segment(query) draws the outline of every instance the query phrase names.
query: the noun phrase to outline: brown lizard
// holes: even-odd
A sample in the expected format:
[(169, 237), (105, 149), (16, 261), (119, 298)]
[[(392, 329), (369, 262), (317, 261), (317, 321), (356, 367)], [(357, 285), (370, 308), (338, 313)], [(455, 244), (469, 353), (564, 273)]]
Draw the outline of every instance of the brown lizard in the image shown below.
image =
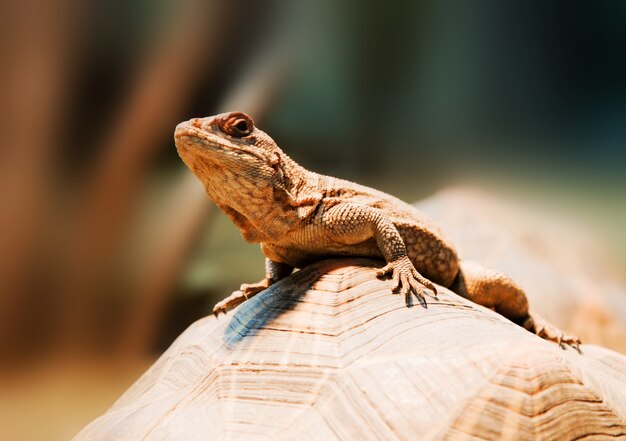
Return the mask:
[(474, 262), (462, 261), (440, 230), (422, 213), (412, 206), (388, 194), (348, 181), (318, 174), (305, 169), (287, 156), (267, 134), (257, 128), (249, 116), (241, 112), (232, 112), (204, 118), (195, 118), (177, 125), (174, 139), (180, 157), (204, 185), (207, 193), (240, 230), (246, 241), (259, 243), (266, 258), (266, 277), (258, 283), (246, 284), (215, 306), (214, 313), (225, 312), (290, 274), (296, 268), (301, 268), (315, 261), (329, 257), (354, 256), (384, 259), (387, 265), (377, 270), (377, 277), (392, 277), (392, 291), (404, 294), (407, 306), (412, 305), (412, 294), (426, 308), (426, 295), (436, 296), (435, 282), (477, 303), (492, 309), (526, 329), (546, 339), (578, 348), (580, 343), (578, 337), (563, 332), (537, 314), (530, 311), (525, 293), (515, 282), (505, 275)]

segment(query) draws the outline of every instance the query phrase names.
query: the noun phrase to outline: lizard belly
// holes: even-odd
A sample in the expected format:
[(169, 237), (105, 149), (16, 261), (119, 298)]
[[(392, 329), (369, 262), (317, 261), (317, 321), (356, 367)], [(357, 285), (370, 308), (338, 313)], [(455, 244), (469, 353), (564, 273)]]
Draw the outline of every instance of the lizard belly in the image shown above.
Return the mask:
[(336, 257), (359, 257), (382, 258), (382, 254), (378, 248), (374, 239), (369, 239), (362, 242), (349, 245), (325, 241), (320, 241), (315, 244), (311, 243), (307, 244), (262, 243), (262, 252), (271, 260), (288, 264), (297, 268), (301, 268), (320, 260)]

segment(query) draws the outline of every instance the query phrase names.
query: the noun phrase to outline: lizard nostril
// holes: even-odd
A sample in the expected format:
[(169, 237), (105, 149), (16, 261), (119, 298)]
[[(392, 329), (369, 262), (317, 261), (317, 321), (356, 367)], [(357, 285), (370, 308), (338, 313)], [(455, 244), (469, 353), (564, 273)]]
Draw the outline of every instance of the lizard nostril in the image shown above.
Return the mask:
[(197, 128), (201, 128), (202, 127), (201, 120), (200, 118), (195, 118), (191, 120), (191, 125)]

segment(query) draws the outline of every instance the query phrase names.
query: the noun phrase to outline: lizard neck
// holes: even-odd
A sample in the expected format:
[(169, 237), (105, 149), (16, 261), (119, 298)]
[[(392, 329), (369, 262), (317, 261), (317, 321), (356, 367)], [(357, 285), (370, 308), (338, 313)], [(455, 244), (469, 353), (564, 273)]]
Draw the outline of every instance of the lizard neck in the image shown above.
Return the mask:
[(260, 177), (251, 170), (235, 172), (228, 167), (214, 167), (198, 158), (203, 165), (192, 168), (204, 184), (208, 194), (241, 230), (246, 240), (253, 242), (278, 242), (304, 218), (314, 211), (321, 198), (315, 186), (319, 179), (319, 175), (304, 168), (282, 152), (277, 152), (276, 157), (271, 166), (274, 170), (273, 176)]
[(298, 197), (311, 191), (311, 185), (315, 180), (316, 173), (312, 172), (301, 166), (293, 160), (287, 154), (281, 153), (280, 164), (281, 172), (285, 179), (280, 183), (278, 185), (283, 187), (297, 201)]

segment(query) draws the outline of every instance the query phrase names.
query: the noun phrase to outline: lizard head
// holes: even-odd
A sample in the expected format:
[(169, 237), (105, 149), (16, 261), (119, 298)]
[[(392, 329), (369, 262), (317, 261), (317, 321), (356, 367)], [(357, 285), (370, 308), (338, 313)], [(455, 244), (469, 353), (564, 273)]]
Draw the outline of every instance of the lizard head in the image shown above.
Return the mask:
[(260, 197), (259, 191), (271, 187), (282, 186), (288, 177), (291, 162), (269, 135), (255, 127), (253, 120), (244, 112), (230, 112), (203, 118), (195, 118), (179, 124), (175, 131), (175, 142), (179, 155), (185, 163), (203, 183), (213, 196), (215, 191), (241, 197), (252, 192), (255, 197)]
[(242, 112), (229, 112), (206, 118), (195, 118), (179, 124), (175, 131), (175, 143), (180, 156), (187, 165), (194, 171), (200, 162), (210, 169), (216, 169), (225, 168), (232, 171), (247, 172), (255, 171), (254, 176), (273, 175), (274, 167), (280, 160), (283, 153), (272, 139), (267, 134), (255, 127), (253, 120), (246, 114)]
[(204, 118), (195, 118), (177, 125), (175, 132), (175, 142), (179, 154), (185, 163), (200, 180), (213, 200), (249, 218), (253, 218), (262, 214), (261, 206), (271, 210), (284, 209), (295, 206), (295, 193), (305, 179), (306, 171), (289, 158), (267, 134), (255, 127), (253, 120), (243, 112), (231, 112)]

